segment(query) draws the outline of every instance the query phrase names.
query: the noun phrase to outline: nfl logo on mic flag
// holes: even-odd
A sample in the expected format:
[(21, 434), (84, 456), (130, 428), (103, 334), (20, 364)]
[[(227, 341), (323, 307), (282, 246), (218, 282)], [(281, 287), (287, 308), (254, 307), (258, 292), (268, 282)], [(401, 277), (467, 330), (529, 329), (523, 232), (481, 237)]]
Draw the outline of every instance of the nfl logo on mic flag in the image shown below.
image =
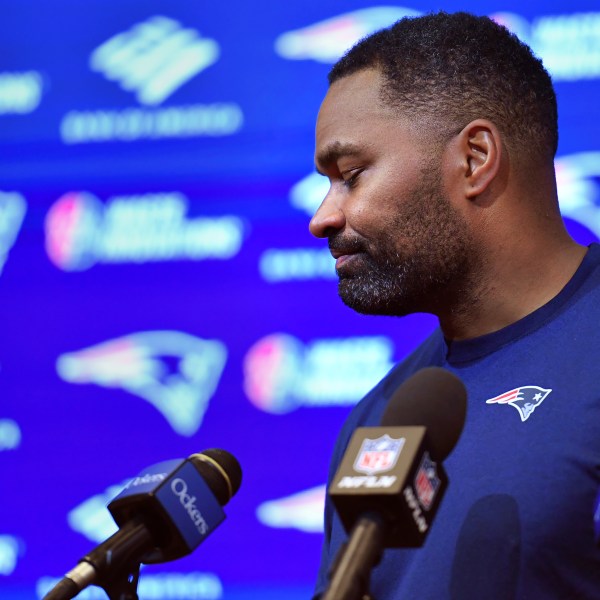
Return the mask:
[(363, 513), (374, 510), (383, 516), (394, 515), (388, 521), (394, 524), (384, 528), (385, 547), (417, 547), (423, 544), (447, 485), (447, 477), (442, 465), (431, 460), (425, 426), (420, 426), (359, 427), (353, 434), (338, 470), (328, 490), (329, 495), (347, 532), (349, 532)]
[(405, 442), (405, 438), (395, 439), (386, 434), (376, 439), (365, 439), (363, 442), (354, 464), (354, 468), (357, 472), (361, 472), (370, 475), (388, 470), (394, 467), (397, 461)]
[(414, 487), (420, 504), (425, 510), (429, 510), (433, 503), (437, 491), (440, 485), (441, 481), (437, 474), (436, 463), (432, 461), (427, 451), (423, 457), (415, 478)]

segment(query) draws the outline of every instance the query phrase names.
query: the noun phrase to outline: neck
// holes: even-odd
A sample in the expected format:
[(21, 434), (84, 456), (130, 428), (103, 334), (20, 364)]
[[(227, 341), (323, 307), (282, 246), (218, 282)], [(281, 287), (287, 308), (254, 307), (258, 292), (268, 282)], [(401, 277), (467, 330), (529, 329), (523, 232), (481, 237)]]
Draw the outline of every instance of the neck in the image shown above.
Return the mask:
[(523, 238), (505, 248), (499, 243), (493, 254), (486, 253), (485, 266), (480, 270), (485, 274), (475, 286), (469, 286), (470, 291), (468, 296), (463, 295), (438, 315), (443, 333), (447, 339), (458, 341), (477, 337), (497, 331), (516, 322), (539, 308), (554, 298), (564, 287), (572, 277), (584, 258), (587, 248), (574, 242), (563, 228), (560, 236), (545, 234), (543, 241), (528, 238), (527, 228), (520, 228), (524, 231)]

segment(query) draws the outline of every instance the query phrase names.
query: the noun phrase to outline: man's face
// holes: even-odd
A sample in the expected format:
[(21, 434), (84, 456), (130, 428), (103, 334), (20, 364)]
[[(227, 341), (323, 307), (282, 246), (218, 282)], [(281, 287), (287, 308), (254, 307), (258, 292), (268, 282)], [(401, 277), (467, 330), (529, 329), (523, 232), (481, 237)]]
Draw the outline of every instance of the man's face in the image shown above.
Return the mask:
[(327, 237), (339, 278), (339, 294), (346, 304), (359, 312), (369, 314), (403, 315), (415, 312), (438, 312), (468, 281), (474, 247), (467, 224), (443, 192), (441, 160), (443, 149), (427, 131), (428, 124), (411, 123), (383, 104), (379, 96), (381, 77), (377, 70), (365, 70), (339, 80), (331, 86), (321, 107), (317, 121), (315, 162), (318, 170), (330, 179), (331, 189), (310, 223), (310, 230), (316, 237)]

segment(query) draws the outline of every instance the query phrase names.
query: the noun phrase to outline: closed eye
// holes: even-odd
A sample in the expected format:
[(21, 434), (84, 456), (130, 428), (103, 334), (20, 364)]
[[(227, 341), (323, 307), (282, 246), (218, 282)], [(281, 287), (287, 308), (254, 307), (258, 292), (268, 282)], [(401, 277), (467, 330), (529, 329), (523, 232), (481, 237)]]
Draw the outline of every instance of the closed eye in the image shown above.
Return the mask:
[(341, 173), (342, 178), (344, 183), (344, 186), (351, 189), (355, 187), (358, 183), (358, 179), (363, 170), (362, 168), (356, 168)]

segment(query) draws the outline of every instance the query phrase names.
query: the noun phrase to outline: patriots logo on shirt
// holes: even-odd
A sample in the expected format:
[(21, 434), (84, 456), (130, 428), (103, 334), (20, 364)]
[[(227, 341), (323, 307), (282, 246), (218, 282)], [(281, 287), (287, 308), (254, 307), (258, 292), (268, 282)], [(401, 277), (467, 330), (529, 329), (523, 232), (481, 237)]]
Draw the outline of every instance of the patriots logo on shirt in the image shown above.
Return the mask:
[(536, 386), (523, 386), (512, 390), (490, 399), (486, 400), (486, 404), (509, 404), (518, 410), (521, 418), (522, 422), (526, 421), (534, 411), (550, 393), (553, 389), (547, 389)]

